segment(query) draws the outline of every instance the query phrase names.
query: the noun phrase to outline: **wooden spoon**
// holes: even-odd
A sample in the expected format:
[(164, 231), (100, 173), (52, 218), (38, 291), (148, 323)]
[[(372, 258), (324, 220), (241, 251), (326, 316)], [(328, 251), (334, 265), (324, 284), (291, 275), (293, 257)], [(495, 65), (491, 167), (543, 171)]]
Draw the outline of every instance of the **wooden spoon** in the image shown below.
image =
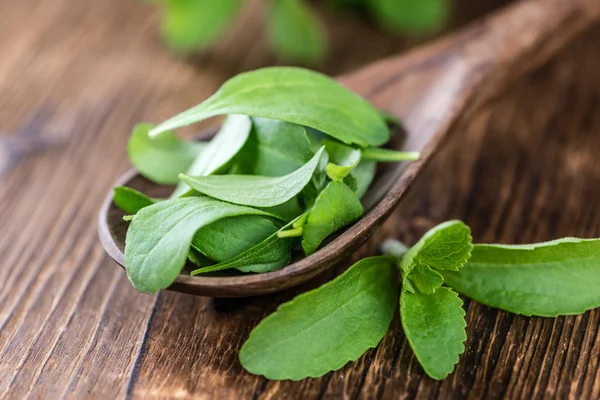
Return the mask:
[[(339, 81), (377, 106), (400, 118), (407, 133), (406, 140), (392, 140), (390, 147), (411, 151), (421, 151), (421, 160), (417, 162), (392, 165), (377, 177), (364, 201), (366, 212), (365, 216), (311, 256), (303, 258), (278, 271), (263, 274), (227, 276), (191, 276), (183, 273), (169, 289), (199, 295), (219, 297), (242, 297), (278, 291), (307, 281), (338, 262), (366, 241), (391, 213), (415, 178), (443, 143), (453, 127), (471, 117), (476, 110), (525, 73), (542, 64), (578, 34), (600, 19), (600, 0), (524, 0), (475, 23), (467, 28), (432, 44), (403, 55), (379, 61), (353, 73), (340, 77)], [(99, 215), (99, 237), (106, 251), (120, 266), (124, 264), (123, 248), (127, 225), (122, 219), (123, 213), (112, 203), (112, 193), (107, 196)], [(130, 186), (155, 195), (160, 189), (131, 170), (122, 177), (117, 184)]]

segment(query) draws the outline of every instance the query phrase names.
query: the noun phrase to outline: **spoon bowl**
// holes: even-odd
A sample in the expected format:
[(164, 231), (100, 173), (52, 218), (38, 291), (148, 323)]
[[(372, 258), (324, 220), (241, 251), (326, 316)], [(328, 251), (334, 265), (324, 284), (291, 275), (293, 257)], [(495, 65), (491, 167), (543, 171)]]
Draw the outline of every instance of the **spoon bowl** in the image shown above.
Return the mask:
[[(358, 221), (331, 238), (314, 254), (297, 260), (280, 270), (262, 274), (245, 274), (228, 271), (207, 275), (189, 276), (189, 269), (184, 271), (168, 289), (197, 295), (219, 297), (244, 297), (274, 292), (298, 285), (318, 275), (344, 258), (365, 242), (386, 219), (403, 197), (407, 189), (452, 131), (471, 116), (482, 105), (502, 91), (508, 84), (544, 62), (578, 34), (600, 19), (600, 0), (524, 0), (472, 25), (466, 29), (432, 44), (404, 55), (380, 61), (338, 79), (341, 83), (401, 120), (406, 133), (393, 135), (387, 146), (396, 150), (421, 152), (421, 160), (410, 163), (381, 164), (375, 179), (363, 201), (365, 215)], [(127, 224), (122, 218), (124, 214), (112, 201), (112, 193), (108, 193), (99, 214), (99, 237), (107, 253), (120, 265), (124, 265), (124, 249)], [(142, 177), (133, 169), (119, 178), (115, 185), (129, 186), (153, 197), (167, 197), (171, 188), (155, 184)]]

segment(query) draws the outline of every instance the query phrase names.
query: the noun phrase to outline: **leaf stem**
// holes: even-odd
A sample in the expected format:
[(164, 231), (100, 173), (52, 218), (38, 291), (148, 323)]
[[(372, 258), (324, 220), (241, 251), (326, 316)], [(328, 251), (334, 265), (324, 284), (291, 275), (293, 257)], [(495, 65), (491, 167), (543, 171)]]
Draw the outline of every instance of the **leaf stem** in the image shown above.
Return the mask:
[(302, 236), (303, 232), (303, 228), (301, 227), (277, 232), (277, 236), (280, 238), (287, 238), (298, 237)]
[(380, 148), (366, 148), (361, 150), (361, 159), (366, 161), (387, 162), (414, 161), (420, 158), (420, 152), (404, 152)]
[(401, 242), (395, 239), (387, 239), (381, 246), (381, 251), (386, 255), (388, 255), (400, 260), (408, 250), (408, 247)]

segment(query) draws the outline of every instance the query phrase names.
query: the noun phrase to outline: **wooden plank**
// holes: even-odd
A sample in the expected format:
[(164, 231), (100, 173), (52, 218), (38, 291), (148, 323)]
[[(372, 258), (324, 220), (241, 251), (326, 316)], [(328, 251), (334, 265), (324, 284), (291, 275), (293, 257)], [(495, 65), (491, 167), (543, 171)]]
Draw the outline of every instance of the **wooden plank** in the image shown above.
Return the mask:
[[(382, 345), (343, 370), (318, 379), (295, 382), (269, 382), (245, 373), (237, 362), (237, 351), (254, 325), (283, 301), (332, 277), (328, 275), (292, 291), (254, 299), (219, 301), (164, 292), (154, 298), (134, 292), (122, 271), (106, 258), (97, 242), (95, 224), (98, 205), (116, 177), (128, 167), (124, 149), (131, 125), (141, 120), (158, 121), (202, 100), (227, 78), (243, 70), (281, 62), (256, 38), (262, 26), (259, 0), (251, 0), (232, 32), (213, 50), (187, 64), (173, 58), (159, 46), (156, 33), (157, 11), (148, 5), (120, 0), (78, 1), (0, 0), (0, 51), (0, 150), (10, 147), (2, 143), (21, 143), (18, 133), (27, 121), (37, 122), (40, 138), (49, 144), (37, 152), (20, 152), (10, 171), (0, 177), (0, 353), (0, 398), (125, 398), (214, 398), (360, 398), (435, 397), (448, 398), (547, 397), (598, 398), (600, 394), (600, 342), (597, 338), (600, 314), (596, 311), (580, 316), (552, 320), (517, 317), (468, 302), (468, 348), (456, 373), (440, 384), (424, 377), (395, 320)], [(412, 244), (427, 228), (452, 217), (466, 220), (479, 241), (527, 242), (569, 235), (600, 236), (600, 218), (595, 206), (600, 198), (596, 185), (600, 172), (595, 156), (600, 149), (598, 106), (600, 102), (597, 45), (600, 33), (596, 31), (562, 54), (553, 64), (525, 79), (456, 135), (383, 230), (355, 255), (354, 259), (376, 252), (379, 239), (392, 234)], [(343, 21), (327, 15), (334, 43), (324, 71), (337, 74), (418, 43), (390, 37), (357, 20)], [(460, 1), (457, 6), (460, 24), (504, 1)]]

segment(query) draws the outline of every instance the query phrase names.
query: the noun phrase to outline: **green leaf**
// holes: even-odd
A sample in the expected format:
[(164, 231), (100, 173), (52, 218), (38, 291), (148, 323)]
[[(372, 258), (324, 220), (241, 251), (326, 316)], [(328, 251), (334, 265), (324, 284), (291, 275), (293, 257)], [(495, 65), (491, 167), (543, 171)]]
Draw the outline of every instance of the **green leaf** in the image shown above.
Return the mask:
[(446, 283), (460, 293), (481, 303), (518, 314), (548, 317), (579, 314), (600, 306), (600, 239), (589, 239), (565, 238), (549, 242), (527, 245), (475, 245), (472, 255), (467, 264), (458, 272), (443, 272)]
[(281, 177), (270, 177), (247, 175), (217, 175), (201, 177), (192, 177), (181, 174), (180, 179), (195, 190), (199, 192), (215, 198), (237, 204), (259, 207), (270, 207), (282, 204), (296, 196), (309, 182), (318, 164), (324, 149), (322, 147), (304, 166), (289, 174)]
[(153, 200), (144, 194), (131, 188), (122, 186), (118, 186), (113, 189), (114, 191), (113, 201), (119, 208), (128, 214), (135, 214), (143, 208), (154, 204), (154, 200)]
[(305, 128), (299, 125), (287, 122), (263, 118), (252, 118), (253, 128), (247, 143), (237, 157), (243, 174), (267, 176), (282, 176), (290, 173), (301, 167), (314, 156)]
[(357, 183), (357, 188), (356, 193), (358, 198), (361, 199), (365, 196), (369, 188), (375, 177), (377, 166), (376, 162), (362, 160), (352, 171), (352, 176), (356, 179)]
[(128, 153), (130, 161), (138, 170), (142, 175), (156, 183), (161, 184), (176, 184), (178, 181), (178, 174), (186, 171), (191, 165), (206, 144), (199, 142), (193, 142), (181, 140), (177, 136), (170, 132), (165, 132), (159, 136), (151, 137), (148, 134), (153, 125), (141, 123), (135, 126), (128, 143)]
[(331, 140), (324, 140), (323, 143), (329, 156), (329, 163), (327, 164), (326, 171), (329, 178), (336, 182), (342, 182), (358, 164), (361, 158), (361, 151), (345, 144)]
[(383, 26), (395, 31), (417, 34), (424, 34), (433, 32), (439, 30), (447, 22), (450, 12), (450, 0), (370, 0), (375, 16)]
[(270, 2), (269, 11), (267, 21), (267, 33), (272, 44), (275, 50), (284, 57), (292, 60), (309, 62), (318, 60), (322, 58), (326, 52), (327, 38), (324, 30), (318, 19), (314, 16), (303, 0), (275, 0)]
[(331, 234), (337, 231), (341, 228), (353, 222), (363, 214), (363, 209), (361, 204), (355, 193), (344, 183), (336, 182), (330, 182), (327, 186), (318, 196), (309, 214), (303, 229), (303, 236), (302, 246), (306, 255), (310, 255), (316, 251), (321, 243)]
[(276, 312), (264, 319), (251, 333), (249, 338), (241, 349), (239, 356), (242, 366), (251, 373), (264, 376), (270, 379), (285, 379), (298, 380), (310, 377), (319, 377), (330, 371), (339, 369), (349, 361), (355, 361), (370, 348), (377, 346), (387, 331), (396, 308), (397, 290), (393, 263), (393, 259), (386, 257), (371, 257), (358, 262), (342, 275), (321, 287), (298, 296), (291, 301), (280, 305)]
[(288, 222), (293, 220), (302, 214), (304, 211), (299, 202), (298, 196), (296, 196), (282, 204), (270, 207), (261, 207), (262, 210), (277, 216), (281, 218), (283, 221)]
[(414, 161), (420, 158), (420, 152), (408, 152), (398, 151), (382, 148), (376, 148), (372, 147), (362, 149), (362, 159), (367, 161), (388, 162), (393, 162)]
[(220, 262), (230, 259), (240, 254), (261, 242), (279, 230), (271, 220), (263, 216), (251, 215), (246, 216), (239, 216), (222, 219), (200, 229), (196, 232), (193, 239), (192, 246), (213, 260)]
[(163, 2), (164, 12), (162, 23), (162, 31), (167, 44), (173, 49), (186, 52), (210, 45), (217, 37), (239, 9), (242, 4), (241, 0), (170, 0)]
[[(196, 176), (206, 176), (217, 173), (222, 173), (242, 148), (248, 139), (252, 125), (250, 118), (244, 115), (237, 115), (233, 114), (228, 116), (219, 131), (198, 156), (190, 167), (186, 170), (186, 174)], [(184, 182), (180, 182), (170, 198), (176, 198), (188, 191), (189, 187)]]
[(204, 273), (220, 271), (235, 268), (244, 272), (267, 272), (282, 268), (288, 264), (291, 258), (291, 251), (297, 241), (296, 238), (280, 238), (277, 234), (292, 226), (297, 222), (303, 220), (304, 216), (300, 216), (287, 224), (275, 233), (260, 243), (231, 259), (212, 266), (198, 269), (191, 272), (191, 275), (196, 275)]
[(307, 209), (311, 207), (318, 196), (328, 183), (328, 179), (326, 170), (329, 160), (328, 152), (324, 151), (309, 183), (302, 191), (300, 195), (302, 202)]
[(262, 211), (250, 208), (226, 203), (206, 197), (187, 197), (160, 202), (142, 209), (133, 217), (126, 236), (125, 257), (125, 264), (128, 276), (134, 287), (144, 293), (154, 293), (161, 289), (167, 288), (178, 276), (185, 264), (195, 232), (201, 228), (223, 218), (241, 215), (270, 215)]
[[(189, 259), (194, 263), (202, 267), (216, 264), (212, 262), (208, 262), (202, 258), (208, 257), (219, 262), (227, 260), (236, 256), (261, 242), (278, 230), (274, 223), (268, 218), (261, 216), (250, 215), (226, 218), (207, 225), (196, 232), (192, 241), (192, 247)], [(114, 201), (121, 209), (130, 214), (135, 214), (143, 208), (154, 204), (155, 200), (149, 198), (142, 193), (127, 187), (116, 187)], [(266, 209), (262, 211), (279, 216), (278, 214)], [(303, 212), (300, 210), (291, 220)], [(277, 207), (273, 207), (272, 211), (277, 211)]]
[(292, 67), (270, 67), (240, 74), (227, 81), (215, 94), (201, 104), (186, 111), (161, 124), (150, 132), (154, 135), (173, 129), (195, 123), (216, 115), (229, 114), (239, 114), (281, 120), (307, 126), (322, 131), (343, 142), (363, 146), (379, 146), (389, 139), (389, 130), (379, 112), (363, 99), (339, 84), (329, 77), (309, 70)]
[(205, 267), (210, 266), (215, 264), (215, 262), (207, 257), (203, 254), (197, 250), (192, 247), (188, 255), (188, 260), (194, 264), (199, 267)]
[(403, 284), (406, 290), (412, 291), (416, 288), (425, 293), (431, 293), (444, 282), (432, 273), (449, 270), (457, 271), (466, 263), (470, 256), (473, 246), (469, 228), (462, 221), (454, 220), (440, 224), (429, 231), (405, 254), (400, 263), (403, 279)]
[(421, 293), (431, 294), (444, 283), (444, 279), (442, 275), (438, 272), (427, 265), (421, 263), (417, 263), (409, 277), (412, 287), (418, 289)]
[(464, 352), (464, 342), (466, 338), (464, 312), (462, 308), (462, 303), (457, 294), (447, 287), (438, 287), (433, 294), (426, 294), (417, 292), (413, 293), (403, 289), (400, 298), (400, 315), (404, 332), (415, 355), (425, 371), (432, 379), (442, 380), (452, 372), (459, 359), (459, 355)]
[(356, 194), (359, 188), (357, 179), (350, 173), (343, 180), (344, 183)]

